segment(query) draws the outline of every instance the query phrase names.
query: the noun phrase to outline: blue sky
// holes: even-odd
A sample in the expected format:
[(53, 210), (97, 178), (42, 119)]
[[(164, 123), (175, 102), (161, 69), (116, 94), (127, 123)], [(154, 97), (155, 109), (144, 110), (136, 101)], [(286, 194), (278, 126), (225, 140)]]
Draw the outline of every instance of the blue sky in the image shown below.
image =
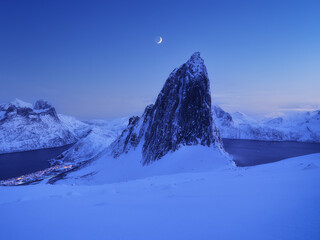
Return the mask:
[[(59, 112), (76, 116), (82, 119), (95, 118), (112, 118), (139, 114), (147, 104), (153, 103), (170, 72), (188, 59), (193, 52), (200, 51), (208, 69), (210, 79), (213, 100), (229, 111), (240, 111), (253, 115), (263, 116), (275, 112), (320, 108), (320, 1), (227, 1), (58, 1), (13, 1), (0, 1), (0, 102), (5, 102), (17, 98), (31, 102), (41, 98), (46, 99), (55, 105)], [(163, 36), (163, 44), (157, 45), (154, 40), (157, 35)]]

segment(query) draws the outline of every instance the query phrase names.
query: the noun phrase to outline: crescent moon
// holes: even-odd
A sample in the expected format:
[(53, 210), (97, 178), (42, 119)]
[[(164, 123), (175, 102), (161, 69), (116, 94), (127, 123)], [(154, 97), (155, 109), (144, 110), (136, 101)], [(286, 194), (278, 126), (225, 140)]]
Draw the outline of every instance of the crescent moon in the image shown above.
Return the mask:
[(162, 42), (162, 37), (160, 35), (159, 40), (158, 42), (157, 40), (157, 44), (163, 43)]

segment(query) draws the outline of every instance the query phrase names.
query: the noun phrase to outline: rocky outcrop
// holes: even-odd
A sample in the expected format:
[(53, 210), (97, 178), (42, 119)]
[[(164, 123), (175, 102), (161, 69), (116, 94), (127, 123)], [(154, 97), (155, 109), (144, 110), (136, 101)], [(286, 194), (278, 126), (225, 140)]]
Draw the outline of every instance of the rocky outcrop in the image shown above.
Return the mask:
[(55, 108), (46, 101), (42, 100), (38, 100), (34, 105), (34, 107), (30, 104), (22, 101), (18, 99), (15, 99), (15, 100), (9, 103), (4, 104), (0, 105), (0, 122), (12, 121), (13, 119), (21, 117), (32, 122), (37, 121), (41, 121), (40, 117), (43, 116), (47, 115), (51, 117), (56, 121), (60, 121), (56, 112)]
[(54, 107), (47, 102), (48, 101), (43, 100), (39, 100), (35, 102), (34, 107), (34, 112), (40, 115), (48, 115), (55, 119), (57, 121), (59, 121), (59, 118)]

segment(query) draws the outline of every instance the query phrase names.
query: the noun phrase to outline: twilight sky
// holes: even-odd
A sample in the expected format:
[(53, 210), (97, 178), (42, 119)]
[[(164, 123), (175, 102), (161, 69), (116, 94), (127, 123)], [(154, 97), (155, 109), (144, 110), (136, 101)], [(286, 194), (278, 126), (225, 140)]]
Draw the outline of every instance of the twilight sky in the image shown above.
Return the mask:
[[(75, 116), (82, 119), (97, 118), (112, 118), (132, 115), (141, 113), (146, 105), (154, 102), (170, 72), (182, 64), (196, 51), (200, 51), (208, 70), (211, 86), (213, 101), (229, 111), (241, 111), (248, 114), (260, 116), (278, 112), (320, 108), (320, 1), (296, 0), (208, 1), (163, 1), (79, 1), (56, 0), (52, 1), (28, 1), (2, 0), (0, 6), (0, 103), (10, 101), (16, 97), (31, 103), (40, 98), (48, 100), (57, 108), (58, 112)], [(163, 37), (163, 44), (157, 45), (153, 39), (159, 35)]]

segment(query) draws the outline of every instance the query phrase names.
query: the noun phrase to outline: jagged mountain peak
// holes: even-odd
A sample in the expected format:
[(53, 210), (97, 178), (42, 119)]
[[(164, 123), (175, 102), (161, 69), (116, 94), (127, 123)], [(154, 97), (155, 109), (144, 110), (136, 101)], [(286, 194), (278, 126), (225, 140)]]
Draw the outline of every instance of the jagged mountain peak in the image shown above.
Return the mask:
[(31, 121), (41, 121), (41, 116), (45, 116), (44, 115), (52, 117), (55, 121), (60, 121), (58, 116), (54, 107), (44, 100), (39, 100), (33, 105), (16, 98), (12, 101), (8, 103), (2, 104), (0, 106), (0, 119), (1, 123), (5, 122), (6, 121), (12, 121), (13, 119), (22, 117)]
[(0, 105), (4, 111), (11, 107), (19, 108), (27, 108), (37, 110), (43, 109), (41, 110), (53, 108), (53, 106), (52, 105), (48, 103), (48, 101), (41, 99), (36, 101), (34, 105), (30, 103), (24, 101), (17, 98), (15, 98), (15, 99), (11, 101)]
[(155, 104), (147, 106), (144, 113), (140, 118), (136, 117), (131, 119), (127, 128), (113, 145), (113, 156), (116, 157), (123, 153), (127, 153), (130, 149), (134, 149), (141, 145), (142, 149), (142, 164), (148, 164), (161, 158), (169, 152), (173, 152), (177, 150), (182, 146), (201, 145), (209, 147), (214, 145), (222, 148), (220, 137), (212, 118), (211, 103), (210, 85), (203, 59), (200, 57), (200, 53), (195, 52), (187, 62), (176, 69), (169, 76), (156, 100)]
[(201, 52), (195, 52), (189, 59), (186, 63), (187, 65), (196, 66), (203, 66), (204, 64), (204, 60), (201, 58), (200, 53)]
[(204, 75), (207, 77), (208, 77), (207, 74), (206, 65), (205, 67), (204, 60), (201, 58), (200, 53), (201, 52), (195, 52), (189, 59), (185, 64), (187, 67), (189, 71), (189, 74), (196, 76), (199, 75)]
[(180, 80), (188, 80), (186, 81), (193, 80), (198, 80), (193, 77), (195, 77), (201, 75), (208, 77), (206, 67), (203, 60), (200, 55), (200, 52), (195, 52), (187, 61), (187, 62), (182, 65), (178, 68), (175, 68), (170, 74), (168, 79), (172, 78), (173, 77), (177, 74), (181, 75), (182, 74), (187, 74), (188, 76), (188, 78), (180, 78)]

